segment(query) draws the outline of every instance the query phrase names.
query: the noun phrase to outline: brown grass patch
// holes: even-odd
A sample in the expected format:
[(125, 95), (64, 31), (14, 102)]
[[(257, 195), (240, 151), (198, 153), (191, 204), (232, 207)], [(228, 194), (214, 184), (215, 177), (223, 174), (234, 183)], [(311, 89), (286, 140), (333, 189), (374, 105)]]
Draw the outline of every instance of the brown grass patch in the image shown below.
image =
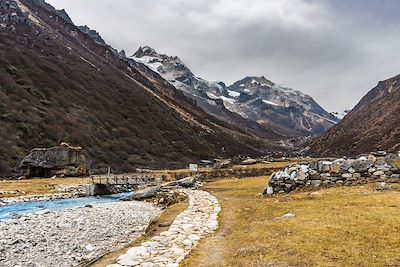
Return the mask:
[(13, 197), (29, 195), (40, 195), (56, 193), (56, 187), (60, 185), (69, 185), (90, 184), (90, 178), (57, 178), (55, 179), (38, 179), (16, 180), (12, 180), (0, 181), (0, 190), (6, 193), (12, 191), (17, 191), (17, 194), (0, 194), (0, 198), (9, 197)]
[[(374, 189), (375, 185), (368, 185), (364, 187), (349, 187), (333, 188), (319, 191), (320, 196), (312, 199), (306, 192), (279, 196), (271, 198), (264, 198), (257, 195), (263, 190), (266, 181), (265, 178), (230, 180), (212, 182), (207, 185), (207, 190), (217, 197), (222, 206), (219, 220), (221, 228), (214, 234), (202, 241), (181, 266), (400, 266), (400, 215), (400, 193), (396, 191), (378, 191)], [(277, 221), (273, 219), (280, 216), (290, 211), (297, 216), (293, 219), (282, 221)]]
[(395, 166), (398, 168), (400, 168), (400, 160), (396, 160), (395, 162)]

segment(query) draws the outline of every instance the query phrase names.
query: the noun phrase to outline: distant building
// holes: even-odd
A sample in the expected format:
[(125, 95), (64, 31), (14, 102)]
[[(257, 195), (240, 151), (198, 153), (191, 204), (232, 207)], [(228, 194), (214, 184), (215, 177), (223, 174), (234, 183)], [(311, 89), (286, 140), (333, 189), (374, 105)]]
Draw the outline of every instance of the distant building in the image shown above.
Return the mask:
[(83, 176), (89, 174), (89, 165), (87, 157), (85, 153), (81, 147), (73, 147), (63, 142), (59, 147), (45, 148), (36, 148), (31, 150), (30, 154), (23, 159), (20, 165), (20, 169), (25, 177), (50, 177), (54, 176), (65, 177), (70, 177)]

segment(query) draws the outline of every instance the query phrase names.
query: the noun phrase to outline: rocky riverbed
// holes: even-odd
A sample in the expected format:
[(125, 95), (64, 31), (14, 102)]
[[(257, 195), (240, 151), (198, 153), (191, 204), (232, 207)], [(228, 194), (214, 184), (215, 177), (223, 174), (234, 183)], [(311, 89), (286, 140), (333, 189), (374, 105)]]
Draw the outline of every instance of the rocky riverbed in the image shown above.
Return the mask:
[(0, 222), (0, 266), (25, 267), (45, 267), (50, 266), (54, 267), (75, 266), (82, 262), (92, 259), (105, 253), (125, 246), (142, 234), (154, 218), (160, 214), (160, 209), (150, 204), (133, 201), (94, 205), (90, 207), (78, 208), (49, 213), (26, 216), (16, 219)]

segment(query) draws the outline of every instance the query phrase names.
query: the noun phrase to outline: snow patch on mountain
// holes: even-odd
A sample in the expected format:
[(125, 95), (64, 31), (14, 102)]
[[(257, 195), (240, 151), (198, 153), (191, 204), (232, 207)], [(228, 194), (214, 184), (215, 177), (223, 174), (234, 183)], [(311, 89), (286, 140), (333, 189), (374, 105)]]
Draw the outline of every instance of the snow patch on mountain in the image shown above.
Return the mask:
[(264, 103), (275, 106), (279, 106), (279, 105), (271, 101), (266, 100), (262, 100)]
[(229, 97), (230, 96), (236, 98), (240, 96), (242, 94), (239, 92), (228, 90)]
[(347, 110), (339, 112), (332, 112), (330, 113), (338, 119), (341, 120), (352, 110), (348, 109), (350, 110)]

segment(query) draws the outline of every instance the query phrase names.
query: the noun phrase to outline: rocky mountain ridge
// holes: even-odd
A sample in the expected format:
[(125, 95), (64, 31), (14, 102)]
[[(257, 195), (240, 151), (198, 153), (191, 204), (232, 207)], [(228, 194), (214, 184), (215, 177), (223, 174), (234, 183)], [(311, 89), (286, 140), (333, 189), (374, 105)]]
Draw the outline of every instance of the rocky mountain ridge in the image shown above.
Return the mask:
[[(220, 106), (219, 110), (224, 109), (243, 118), (259, 125), (279, 135), (286, 137), (313, 135), (322, 133), (338, 122), (337, 118), (326, 111), (314, 101), (311, 97), (300, 92), (274, 83), (268, 80), (264, 77), (246, 77), (227, 87), (223, 82), (210, 82), (196, 76), (192, 72), (177, 56), (173, 57), (156, 52), (153, 48), (146, 46), (139, 48), (135, 54), (129, 58), (144, 64), (154, 71), (159, 74), (187, 96), (195, 100), (197, 104), (210, 114), (217, 116), (221, 116), (221, 114), (215, 111), (215, 106)], [(223, 120), (233, 122), (231, 118), (232, 114), (228, 114)]]
[(354, 155), (381, 150), (385, 150), (395, 152), (400, 149), (400, 126), (399, 122), (400, 114), (400, 74), (389, 79), (379, 82), (377, 86), (367, 93), (355, 107), (340, 123), (333, 127), (320, 137), (314, 140), (310, 150), (317, 155)]

